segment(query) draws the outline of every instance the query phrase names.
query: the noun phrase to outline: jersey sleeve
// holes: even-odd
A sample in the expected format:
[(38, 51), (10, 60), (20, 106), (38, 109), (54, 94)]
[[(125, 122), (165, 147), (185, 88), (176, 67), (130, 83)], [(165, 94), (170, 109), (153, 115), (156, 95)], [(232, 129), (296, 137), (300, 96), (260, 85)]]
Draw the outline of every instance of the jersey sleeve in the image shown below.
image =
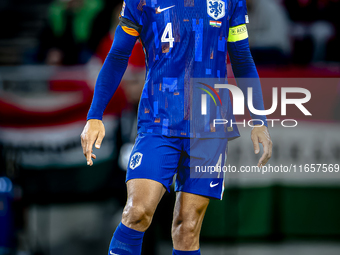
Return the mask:
[(142, 22), (143, 7), (145, 4), (145, 0), (125, 0), (123, 3), (122, 10), (120, 14), (120, 22), (119, 24), (126, 33), (133, 36), (139, 36), (143, 27)]
[(233, 13), (230, 18), (229, 22), (229, 26), (232, 27), (233, 27), (249, 23), (248, 18), (248, 14), (247, 9), (246, 0), (235, 0), (234, 3)]
[(229, 29), (228, 42), (235, 42), (243, 40), (247, 38), (248, 38), (248, 33), (246, 25), (246, 23), (249, 23), (247, 12), (246, 0), (236, 0), (235, 2), (234, 11), (230, 19)]

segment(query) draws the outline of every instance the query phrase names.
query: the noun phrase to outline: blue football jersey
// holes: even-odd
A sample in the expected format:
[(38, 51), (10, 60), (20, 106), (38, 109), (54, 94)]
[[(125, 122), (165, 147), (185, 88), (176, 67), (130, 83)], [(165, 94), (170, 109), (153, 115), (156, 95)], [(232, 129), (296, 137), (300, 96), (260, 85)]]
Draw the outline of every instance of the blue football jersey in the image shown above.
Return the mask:
[[(215, 138), (227, 138), (231, 139), (240, 136), (236, 124), (230, 125), (231, 120), (235, 121), (232, 111), (231, 102), (228, 89), (215, 89), (213, 84), (227, 84), (227, 50), (228, 36), (236, 31), (231, 29), (246, 23), (247, 15), (246, 0), (126, 0), (121, 11), (120, 24), (124, 31), (132, 35), (138, 36), (143, 45), (146, 57), (146, 79), (139, 106), (138, 119), (138, 133), (158, 133), (166, 136)], [(213, 125), (213, 119), (224, 119), (230, 121), (225, 125)], [(235, 32), (239, 35), (245, 32), (244, 27)]]

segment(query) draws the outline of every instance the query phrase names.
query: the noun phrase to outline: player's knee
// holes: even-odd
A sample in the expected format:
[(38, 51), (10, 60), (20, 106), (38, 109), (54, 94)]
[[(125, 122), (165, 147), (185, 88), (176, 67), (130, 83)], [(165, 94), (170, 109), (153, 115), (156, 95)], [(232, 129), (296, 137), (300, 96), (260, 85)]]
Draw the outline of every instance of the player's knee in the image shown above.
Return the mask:
[(126, 206), (124, 209), (122, 218), (123, 224), (124, 224), (131, 228), (136, 229), (140, 229), (141, 231), (145, 231), (150, 225), (152, 220), (153, 214), (153, 213), (142, 205), (133, 205), (129, 206)]
[(200, 207), (194, 209), (190, 207), (190, 210), (183, 210), (179, 209), (176, 213), (175, 211), (172, 227), (172, 233), (173, 237), (181, 238), (191, 236), (197, 236), (197, 235), (200, 231), (202, 221), (205, 211), (207, 204), (206, 206), (205, 204)]
[(172, 228), (172, 234), (173, 236), (181, 238), (185, 236), (191, 236), (195, 234), (200, 229), (198, 225), (199, 225), (199, 219), (198, 215), (187, 215), (184, 217), (178, 216), (174, 218)]
[(196, 233), (197, 229), (198, 229), (197, 227), (198, 221), (194, 219), (189, 220), (179, 221), (174, 222), (172, 230), (173, 235), (177, 236), (178, 237), (191, 236)]

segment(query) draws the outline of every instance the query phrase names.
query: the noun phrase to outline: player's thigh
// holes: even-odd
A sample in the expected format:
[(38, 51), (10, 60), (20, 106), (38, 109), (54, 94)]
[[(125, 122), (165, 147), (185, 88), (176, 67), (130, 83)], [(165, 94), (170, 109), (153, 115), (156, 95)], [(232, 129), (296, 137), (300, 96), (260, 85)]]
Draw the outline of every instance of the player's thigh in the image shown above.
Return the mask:
[(127, 202), (125, 207), (125, 211), (127, 211), (134, 207), (141, 207), (144, 212), (145, 213), (152, 216), (157, 206), (164, 194), (166, 190), (164, 186), (160, 183), (156, 181), (147, 179), (132, 179), (127, 182), (127, 189), (128, 195)]
[(127, 182), (128, 199), (123, 211), (122, 218), (122, 223), (126, 226), (135, 230), (143, 232), (147, 230), (151, 223), (153, 216), (158, 204), (162, 197), (166, 189), (161, 183), (152, 180), (144, 179), (132, 179)]

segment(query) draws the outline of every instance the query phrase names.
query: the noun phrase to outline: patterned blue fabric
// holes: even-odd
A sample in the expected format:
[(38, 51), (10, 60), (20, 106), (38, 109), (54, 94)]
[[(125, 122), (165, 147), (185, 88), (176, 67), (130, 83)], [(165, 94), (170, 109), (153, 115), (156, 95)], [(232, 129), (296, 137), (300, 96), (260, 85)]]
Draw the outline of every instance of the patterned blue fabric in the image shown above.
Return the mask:
[[(226, 64), (229, 27), (245, 24), (247, 11), (245, 0), (203, 0), (199, 1), (185, 0), (128, 0), (124, 3), (121, 15), (121, 26), (127, 26), (139, 32), (139, 37), (144, 47), (146, 58), (146, 79), (139, 106), (138, 121), (138, 133), (152, 133), (178, 137), (217, 138), (225, 138), (232, 139), (238, 137), (239, 133), (236, 125), (229, 122), (235, 121), (228, 89), (214, 89), (214, 84), (227, 84), (227, 75)], [(90, 109), (91, 117), (96, 118), (95, 113), (99, 112), (97, 105), (105, 105), (107, 98), (104, 94), (96, 91), (95, 96), (99, 94), (91, 108), (96, 108), (95, 112)], [(114, 81), (112, 87), (116, 87), (117, 74), (114, 65), (111, 65), (112, 73), (106, 80)], [(213, 126), (213, 119), (223, 119), (228, 120), (229, 124)], [(132, 42), (127, 43), (128, 46), (138, 38), (128, 35), (122, 37), (126, 38), (119, 41), (123, 42), (128, 39)], [(257, 93), (253, 101), (263, 105), (262, 95)], [(203, 98), (207, 94), (206, 114), (203, 110)], [(97, 81), (96, 90), (100, 90), (100, 85)], [(235, 71), (238, 65), (234, 65)], [(256, 86), (260, 86), (258, 81)], [(118, 48), (123, 45), (117, 45)]]
[[(240, 135), (235, 124), (232, 128), (220, 127), (211, 127), (212, 120), (219, 117), (229, 120), (234, 120), (228, 89), (218, 91), (223, 105), (215, 105), (213, 100), (208, 99), (208, 117), (201, 114), (201, 96), (206, 93), (200, 89), (204, 87), (192, 78), (210, 78), (205, 80), (210, 86), (214, 88), (214, 80), (208, 80), (215, 77), (219, 83), (227, 83), (226, 74), (227, 39), (230, 25), (234, 26), (245, 23), (245, 16), (247, 12), (245, 3), (238, 5), (239, 0), (207, 0), (203, 1), (171, 0), (134, 0), (125, 2), (125, 10), (121, 13), (122, 17), (134, 22), (142, 27), (140, 38), (145, 48), (147, 67), (146, 81), (140, 102), (138, 118), (138, 133), (156, 133), (170, 136), (187, 137), (204, 137), (233, 138)], [(210, 25), (210, 21), (217, 21), (219, 27)]]

